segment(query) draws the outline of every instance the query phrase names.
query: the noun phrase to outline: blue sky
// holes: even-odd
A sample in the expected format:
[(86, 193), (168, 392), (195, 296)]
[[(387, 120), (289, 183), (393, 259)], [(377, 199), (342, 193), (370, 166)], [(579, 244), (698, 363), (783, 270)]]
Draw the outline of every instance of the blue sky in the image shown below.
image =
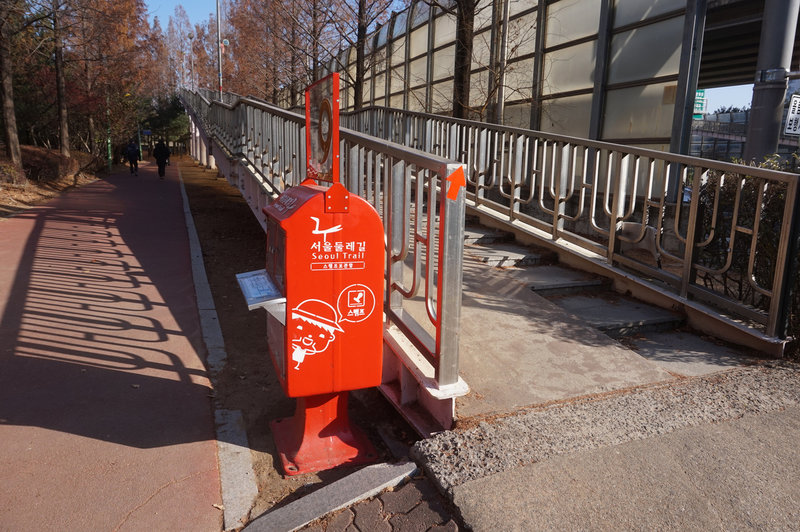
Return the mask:
[(145, 0), (148, 7), (148, 17), (151, 22), (154, 16), (158, 16), (162, 28), (166, 28), (170, 16), (174, 16), (174, 10), (176, 5), (182, 5), (187, 13), (192, 24), (208, 20), (209, 13), (216, 13), (216, 0)]
[(749, 108), (752, 100), (752, 85), (740, 85), (740, 86), (711, 89), (706, 89), (706, 98), (708, 99), (707, 112), (711, 113), (720, 108), (733, 106), (743, 108)]

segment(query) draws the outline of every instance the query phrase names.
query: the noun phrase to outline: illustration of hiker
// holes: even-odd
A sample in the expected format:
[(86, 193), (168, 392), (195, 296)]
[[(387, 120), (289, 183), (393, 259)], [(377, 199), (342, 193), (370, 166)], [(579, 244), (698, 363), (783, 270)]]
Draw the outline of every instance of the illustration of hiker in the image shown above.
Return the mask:
[(291, 344), (292, 350), (292, 359), (296, 364), (295, 369), (299, 369), (306, 356), (312, 355), (324, 352), (335, 338), (337, 332), (344, 332), (338, 322), (336, 310), (328, 303), (314, 299), (309, 299), (302, 302), (291, 311), (291, 319), (290, 326), (292, 330)]

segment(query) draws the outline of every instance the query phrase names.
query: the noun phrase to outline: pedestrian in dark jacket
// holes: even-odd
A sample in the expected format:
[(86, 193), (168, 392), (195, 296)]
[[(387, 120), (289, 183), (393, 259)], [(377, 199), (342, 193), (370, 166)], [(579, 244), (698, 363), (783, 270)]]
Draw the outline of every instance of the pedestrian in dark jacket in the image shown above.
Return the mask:
[(162, 139), (156, 145), (153, 152), (153, 156), (156, 160), (158, 168), (158, 174), (161, 179), (164, 179), (165, 173), (165, 168), (168, 162), (171, 153), (169, 149), (166, 145)]
[(130, 173), (138, 176), (138, 161), (140, 158), (141, 153), (139, 148), (135, 141), (132, 139), (127, 146), (125, 151), (125, 155), (130, 165)]

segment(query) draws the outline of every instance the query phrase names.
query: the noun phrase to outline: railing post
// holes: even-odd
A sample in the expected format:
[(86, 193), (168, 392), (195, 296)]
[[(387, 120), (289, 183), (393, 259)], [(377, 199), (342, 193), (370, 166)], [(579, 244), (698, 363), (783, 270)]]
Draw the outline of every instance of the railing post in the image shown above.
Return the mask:
[(613, 173), (616, 173), (616, 186), (614, 190), (614, 195), (612, 203), (612, 214), (609, 220), (609, 228), (607, 256), (607, 262), (613, 265), (613, 258), (617, 248), (617, 241), (616, 237), (617, 225), (623, 216), (625, 208), (625, 199), (627, 186), (628, 168), (628, 157), (619, 153), (614, 153), (614, 160), (611, 165), (612, 172), (608, 177), (609, 180), (613, 177)]
[(485, 176), (492, 156), (490, 152), (491, 147), (488, 141), (489, 134), (487, 129), (481, 128), (478, 134), (478, 139), (476, 149), (477, 153), (475, 158), (476, 162), (474, 169), (468, 169), (470, 173), (474, 170), (474, 173), (470, 177), (475, 180), (476, 189), (475, 192), (475, 202), (478, 206), (485, 197)]
[(388, 296), (388, 307), (395, 312), (402, 310), (403, 302), (403, 295), (392, 288), (394, 281), (403, 279), (403, 260), (392, 261), (394, 257), (402, 251), (405, 234), (405, 222), (402, 214), (405, 208), (406, 192), (408, 184), (407, 167), (402, 161), (392, 166), (391, 181), (388, 188), (390, 192), (389, 201), (385, 202), (384, 220), (386, 220), (387, 240), (387, 266), (388, 270), (386, 292)]
[[(782, 274), (779, 280), (779, 289), (773, 292), (773, 298), (767, 331), (768, 335), (786, 339), (790, 332), (791, 306), (794, 285), (800, 272), (800, 259), (798, 255), (800, 251), (800, 187), (799, 178), (787, 185), (786, 203), (788, 208), (791, 204), (789, 229), (786, 243), (780, 243), (778, 259), (783, 259), (781, 266)], [(784, 255), (779, 254), (784, 250)]]
[(439, 327), (437, 328), (436, 349), (439, 358), (435, 376), (440, 387), (457, 383), (459, 378), (459, 348), (463, 259), (465, 202), (465, 187), (460, 188), (454, 199), (447, 188), (456, 184), (443, 181), (463, 166), (459, 164), (448, 164), (441, 184), (440, 205), (438, 285), (438, 308)]
[(556, 195), (554, 208), (553, 233), (554, 240), (558, 239), (560, 234), (564, 229), (564, 216), (566, 212), (566, 207), (565, 200), (567, 193), (567, 184), (569, 177), (569, 152), (570, 148), (568, 144), (564, 143), (559, 148), (553, 147), (553, 156), (555, 160), (554, 179), (556, 179), (555, 188)]
[[(693, 171), (692, 192), (686, 236), (686, 242), (681, 275), (680, 296), (683, 298), (688, 298), (689, 287), (694, 282), (695, 276), (693, 265), (696, 249), (696, 244), (698, 240), (698, 232), (701, 228), (702, 220), (700, 214), (701, 178), (699, 167), (694, 167)], [(678, 201), (683, 201), (679, 196)]]

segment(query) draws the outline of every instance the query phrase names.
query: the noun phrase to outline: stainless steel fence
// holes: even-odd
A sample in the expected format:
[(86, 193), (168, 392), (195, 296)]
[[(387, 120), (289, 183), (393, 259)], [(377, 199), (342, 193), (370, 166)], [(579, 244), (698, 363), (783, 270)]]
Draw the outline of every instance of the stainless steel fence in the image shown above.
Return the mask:
[(790, 252), (797, 238), (798, 175), (784, 172), (720, 162), (631, 147), (393, 109), (369, 108), (342, 118), (350, 128), (438, 155), (451, 154), (466, 165), (468, 177), (467, 206), (549, 240), (571, 243), (681, 297), (704, 301), (770, 336), (784, 336), (792, 256)]
[[(446, 178), (462, 165), (444, 157), (386, 141), (343, 128), (340, 132), (340, 159), (342, 181), (349, 190), (367, 199), (381, 215), (384, 224), (386, 243), (385, 279), (386, 285), (385, 312), (388, 326), (405, 337), (433, 367), (437, 386), (442, 387), (458, 383), (458, 348), (461, 294), (465, 191), (461, 190), (455, 199), (448, 199)], [(238, 161), (240, 172), (246, 172), (246, 179), (237, 182), (248, 202), (260, 207), (264, 197), (274, 196), (287, 187), (297, 185), (306, 178), (305, 159), (305, 118), (301, 115), (289, 112), (257, 100), (225, 94), (222, 101), (216, 101), (217, 94), (184, 91), (181, 96), (192, 116), (226, 153), (226, 159)]]

